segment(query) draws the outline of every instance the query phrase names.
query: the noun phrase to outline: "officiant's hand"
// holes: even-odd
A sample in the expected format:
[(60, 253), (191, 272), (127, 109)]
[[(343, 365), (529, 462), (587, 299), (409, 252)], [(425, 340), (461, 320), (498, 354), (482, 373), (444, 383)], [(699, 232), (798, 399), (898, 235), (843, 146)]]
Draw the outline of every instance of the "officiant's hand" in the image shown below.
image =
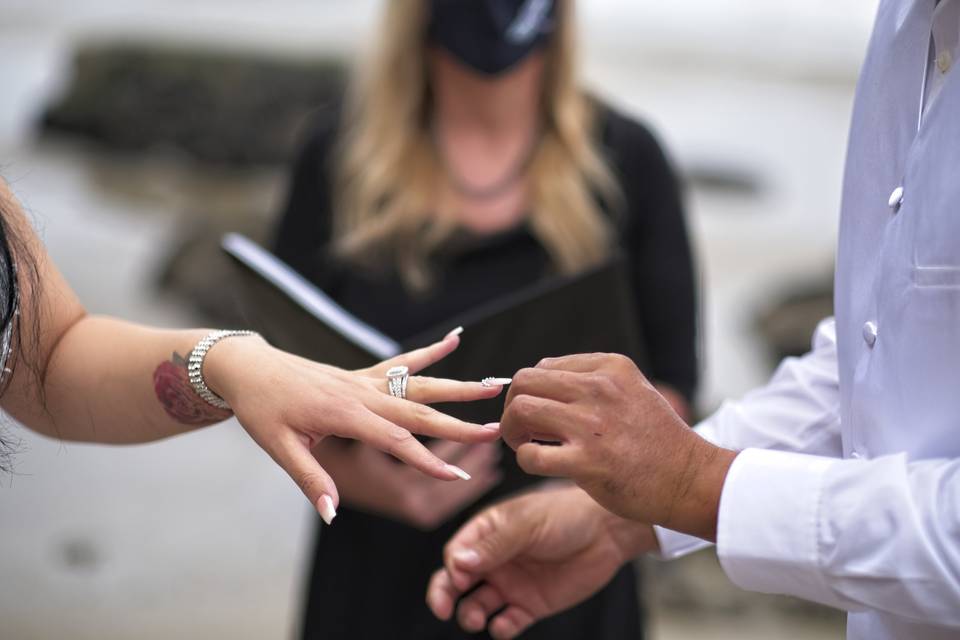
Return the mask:
[(624, 517), (669, 528), (708, 539), (715, 539), (720, 494), (726, 474), (737, 453), (716, 447), (692, 431), (628, 357), (612, 354), (587, 354), (543, 359), (536, 368), (521, 370), (513, 379), (501, 425), (504, 441), (517, 451), (518, 464), (530, 474), (571, 478), (605, 508)]
[(424, 531), (432, 531), (471, 504), (500, 482), (501, 476), (497, 466), (501, 456), (501, 446), (499, 442), (470, 445), (445, 441), (434, 441), (427, 445), (433, 454), (460, 467), (472, 477), (469, 482), (446, 483), (427, 476), (396, 461), (378, 450), (359, 443), (348, 443), (331, 439), (320, 444), (314, 451), (319, 461), (337, 482), (342, 502), (350, 507), (392, 519)]
[(435, 455), (414, 437), (414, 433), (447, 440), (472, 443), (489, 442), (499, 438), (499, 425), (484, 426), (465, 423), (428, 407), (425, 403), (478, 400), (497, 396), (503, 389), (499, 386), (486, 387), (477, 382), (466, 382), (410, 376), (406, 400), (389, 395), (386, 372), (392, 366), (405, 365), (412, 375), (456, 350), (461, 338), (452, 333), (443, 340), (425, 348), (402, 355), (368, 369), (353, 372), (320, 364), (277, 350), (260, 339), (244, 338), (222, 341), (211, 350), (204, 373), (213, 391), (225, 399), (249, 434), (285, 469), (328, 523), (334, 517), (339, 498), (335, 483), (310, 452), (327, 435), (359, 440), (397, 458), (429, 476), (441, 480), (465, 479), (464, 471)]

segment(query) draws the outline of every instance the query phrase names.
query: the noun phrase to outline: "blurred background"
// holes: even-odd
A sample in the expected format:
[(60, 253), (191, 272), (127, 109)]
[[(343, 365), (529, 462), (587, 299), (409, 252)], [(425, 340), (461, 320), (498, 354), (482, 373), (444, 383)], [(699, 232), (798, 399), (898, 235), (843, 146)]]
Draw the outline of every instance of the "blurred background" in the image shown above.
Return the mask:
[[(315, 106), (341, 91), (345, 65), (369, 33), (382, 0), (0, 0), (0, 171), (26, 206), (51, 253), (90, 310), (162, 325), (211, 325), (218, 316), (217, 264), (208, 263), (220, 231), (233, 228), (261, 238), (282, 200), (294, 141)], [(816, 320), (828, 314), (846, 131), (856, 78), (877, 2), (860, 0), (699, 0), (668, 4), (630, 0), (583, 0), (578, 4), (584, 49), (583, 79), (593, 91), (656, 128), (684, 176), (700, 277), (704, 379), (697, 406), (702, 414), (764, 380), (782, 355), (803, 351)], [(0, 638), (288, 638), (295, 629), (313, 515), (298, 491), (233, 422), (185, 438), (121, 451), (50, 441), (11, 426), (21, 443), (14, 475), (0, 478)], [(668, 566), (650, 562), (647, 600), (655, 638), (840, 638), (843, 626), (841, 615), (787, 599), (744, 594), (728, 585), (711, 551)]]

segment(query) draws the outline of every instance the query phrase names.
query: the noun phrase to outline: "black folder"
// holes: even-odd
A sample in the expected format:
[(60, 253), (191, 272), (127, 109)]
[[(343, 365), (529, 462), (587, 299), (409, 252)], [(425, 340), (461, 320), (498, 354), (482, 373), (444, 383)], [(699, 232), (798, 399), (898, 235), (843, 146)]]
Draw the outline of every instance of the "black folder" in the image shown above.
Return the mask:
[[(401, 343), (389, 337), (380, 328), (365, 324), (281, 260), (244, 236), (230, 233), (223, 238), (222, 247), (237, 265), (234, 292), (247, 327), (260, 331), (273, 345), (305, 357), (348, 369), (363, 368), (399, 354), (438, 341), (456, 325), (465, 329), (459, 349), (425, 371), (424, 375), (477, 381), (487, 376), (510, 377), (521, 368), (533, 366), (544, 357), (591, 352), (617, 352), (631, 357), (642, 367), (644, 359), (637, 315), (623, 258), (616, 258), (602, 265), (570, 277), (556, 277), (481, 305)], [(441, 408), (464, 419), (480, 422), (499, 419), (502, 399), (464, 405), (447, 405)]]

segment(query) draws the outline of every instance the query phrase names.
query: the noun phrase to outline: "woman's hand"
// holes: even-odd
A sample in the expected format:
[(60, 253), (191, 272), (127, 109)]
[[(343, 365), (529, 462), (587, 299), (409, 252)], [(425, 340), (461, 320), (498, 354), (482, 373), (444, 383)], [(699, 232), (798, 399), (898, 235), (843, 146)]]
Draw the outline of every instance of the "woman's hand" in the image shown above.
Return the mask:
[(537, 491), (494, 505), (475, 516), (460, 529), (445, 547), (444, 566), (433, 575), (427, 593), (427, 604), (440, 619), (449, 619), (455, 611), (460, 625), (468, 632), (480, 632), (486, 627), (493, 638), (514, 638), (532, 624), (581, 602), (607, 584), (621, 566), (635, 556), (656, 549), (656, 540), (651, 527), (620, 518), (602, 508), (580, 489), (572, 488)]
[(354, 508), (390, 518), (424, 531), (434, 530), (499, 483), (501, 475), (497, 467), (501, 454), (500, 443), (465, 444), (445, 441), (430, 442), (427, 446), (435, 456), (456, 464), (471, 476), (471, 482), (449, 483), (440, 482), (396, 461), (377, 450), (359, 443), (351, 446), (343, 446), (335, 441), (329, 441), (320, 444), (314, 451), (321, 463), (337, 481), (343, 502)]
[(215, 345), (208, 354), (203, 373), (210, 387), (232, 407), (237, 418), (251, 436), (291, 476), (328, 524), (335, 515), (339, 499), (335, 483), (310, 452), (326, 435), (359, 440), (396, 457), (428, 475), (441, 480), (470, 479), (463, 470), (442, 460), (411, 435), (415, 433), (452, 441), (472, 443), (488, 442), (499, 438), (498, 424), (484, 426), (465, 423), (427, 407), (425, 403), (476, 400), (495, 397), (503, 390), (501, 386), (486, 387), (477, 382), (466, 382), (410, 376), (406, 400), (389, 396), (385, 372), (393, 366), (406, 365), (413, 374), (448, 355), (459, 346), (459, 337), (453, 332), (443, 340), (428, 347), (407, 353), (368, 369), (352, 372), (307, 360), (275, 349), (257, 337), (230, 338)]

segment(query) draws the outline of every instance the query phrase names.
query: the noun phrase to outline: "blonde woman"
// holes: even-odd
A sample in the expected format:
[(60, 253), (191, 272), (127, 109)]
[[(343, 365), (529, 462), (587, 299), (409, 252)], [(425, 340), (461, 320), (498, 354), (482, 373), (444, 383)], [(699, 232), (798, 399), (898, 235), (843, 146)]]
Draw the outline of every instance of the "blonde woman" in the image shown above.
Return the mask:
[[(644, 127), (583, 94), (575, 81), (572, 0), (391, 0), (384, 4), (383, 25), (370, 57), (358, 71), (344, 107), (324, 112), (294, 169), (290, 197), (277, 233), (276, 252), (357, 315), (402, 340), (464, 311), (557, 274), (571, 274), (604, 261), (617, 249), (627, 253), (648, 360), (647, 371), (683, 413), (696, 385), (694, 294), (691, 261), (677, 182), (656, 140)], [(322, 529), (310, 578), (303, 634), (309, 638), (464, 638), (456, 625), (435, 620), (421, 597), (445, 542), (475, 506), (530, 487), (533, 482), (493, 445), (430, 444), (436, 454), (458, 462), (474, 479), (454, 487), (421, 479), (368, 446), (326, 442), (314, 451), (339, 484), (343, 507), (336, 526)], [(630, 569), (620, 572), (605, 590), (576, 609), (531, 629), (530, 638), (629, 638), (641, 633), (635, 577)], [(485, 621), (466, 621), (465, 628), (480, 632)]]

